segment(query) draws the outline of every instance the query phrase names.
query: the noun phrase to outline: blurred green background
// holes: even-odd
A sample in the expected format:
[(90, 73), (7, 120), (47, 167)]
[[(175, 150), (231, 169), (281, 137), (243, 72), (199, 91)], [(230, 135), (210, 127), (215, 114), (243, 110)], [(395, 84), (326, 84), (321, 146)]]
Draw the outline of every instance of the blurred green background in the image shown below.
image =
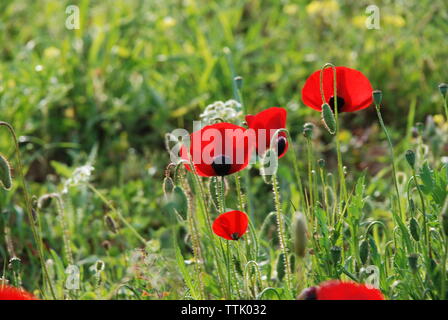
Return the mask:
[[(155, 239), (155, 250), (172, 250), (169, 242), (173, 216), (168, 214), (163, 200), (162, 179), (169, 160), (164, 147), (164, 135), (177, 127), (192, 130), (192, 123), (209, 103), (233, 98), (233, 75), (245, 78), (242, 93), (249, 114), (273, 106), (287, 107), (289, 128), (294, 137), (301, 133), (303, 124), (309, 120), (319, 125), (320, 114), (302, 105), (300, 91), (307, 77), (327, 62), (359, 69), (370, 79), (375, 89), (382, 89), (384, 94), (383, 114), (396, 143), (409, 136), (414, 122), (425, 121), (426, 115), (441, 113), (442, 104), (437, 84), (447, 81), (447, 48), (448, 8), (446, 0), (370, 1), (334, 1), (223, 0), (215, 2), (204, 0), (85, 0), (75, 1), (53, 0), (0, 0), (0, 120), (10, 122), (19, 134), (32, 193), (37, 196), (52, 192), (59, 192), (76, 167), (94, 158), (93, 183), (113, 201), (128, 221), (147, 239)], [(96, 196), (84, 188), (74, 188), (65, 199), (74, 255), (78, 265), (88, 267), (100, 257), (108, 263), (108, 282), (121, 281), (128, 263), (128, 252), (141, 244), (127, 227), (117, 234), (106, 229), (103, 217), (110, 211)], [(388, 160), (383, 137), (379, 131), (374, 109), (370, 108), (361, 112), (343, 115), (343, 143), (344, 161), (355, 174), (366, 168), (378, 173)], [(25, 287), (36, 290), (41, 272), (23, 209), (23, 199), (17, 179), (13, 191), (0, 193), (0, 210), (15, 213), (0, 220), (11, 226), (15, 253), (21, 258), (26, 270)], [(42, 213), (44, 243), (59, 269), (59, 280), (64, 278), (63, 264), (58, 257), (62, 251), (62, 231), (55, 214)], [(161, 254), (162, 265), (150, 270), (150, 279), (169, 278), (171, 289), (182, 285), (175, 264), (169, 263), (170, 255)], [(270, 188), (257, 178), (253, 185), (254, 203), (260, 220), (274, 207), (263, 198)], [(373, 4), (380, 8), (380, 30), (370, 30), (365, 27), (366, 7)], [(80, 30), (66, 29), (66, 7), (77, 4), (80, 11)], [(12, 160), (13, 148), (6, 131), (0, 131), (0, 152)], [(334, 169), (334, 156), (331, 144), (316, 144), (316, 153), (323, 155)], [(292, 179), (291, 168), (285, 165), (279, 169), (286, 194)], [(390, 182), (376, 179), (369, 189), (369, 194), (380, 188), (390, 194)], [(0, 247), (0, 266), (6, 268), (6, 261), (14, 254), (2, 243)], [(315, 137), (329, 143), (332, 138), (319, 130)], [(301, 161), (304, 140), (296, 139)], [(437, 154), (447, 154), (440, 149)]]
[[(80, 151), (89, 152), (96, 143), (99, 148), (97, 166), (103, 167), (103, 178), (112, 181), (128, 157), (140, 159), (158, 175), (162, 174), (167, 158), (163, 153), (163, 134), (177, 127), (191, 128), (191, 120), (195, 119), (208, 103), (232, 98), (232, 64), (236, 74), (244, 78), (243, 96), (250, 113), (272, 106), (288, 107), (290, 129), (297, 133), (307, 118), (317, 118), (318, 114), (302, 105), (300, 91), (307, 76), (327, 62), (359, 69), (369, 77), (374, 87), (384, 91), (384, 115), (389, 125), (395, 125), (398, 131), (405, 123), (407, 111), (412, 103), (417, 103), (416, 120), (421, 122), (425, 115), (440, 107), (440, 98), (436, 89), (439, 83), (446, 80), (448, 13), (447, 1), (273, 1), (267, 0), (237, 1), (152, 0), (100, 1), (2, 0), (0, 4), (0, 108), (1, 120), (12, 122), (19, 134), (30, 138), (29, 151), (39, 163), (32, 173), (34, 179), (43, 181), (52, 169), (48, 161), (57, 160), (69, 164), (78, 161)], [(80, 30), (70, 30), (65, 27), (67, 5), (76, 4), (80, 10)], [(367, 6), (372, 4), (380, 8), (380, 30), (368, 30), (365, 26)], [(373, 119), (375, 112), (371, 109), (361, 113), (345, 116), (354, 126), (362, 127)], [(231, 49), (231, 63), (224, 53), (223, 48)], [(126, 176), (132, 178), (132, 167)]]

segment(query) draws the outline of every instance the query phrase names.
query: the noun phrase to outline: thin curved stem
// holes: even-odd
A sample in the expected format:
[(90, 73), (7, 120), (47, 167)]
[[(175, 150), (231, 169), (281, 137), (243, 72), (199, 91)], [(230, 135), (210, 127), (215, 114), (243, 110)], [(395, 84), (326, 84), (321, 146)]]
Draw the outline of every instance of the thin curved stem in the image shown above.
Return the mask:
[[(37, 246), (40, 262), (50, 289), (50, 291), (54, 299), (56, 299), (56, 297), (45, 261), (43, 250), (43, 246), (42, 241), (40, 234), (37, 229), (35, 223), (33, 216), (33, 212), (30, 194), (26, 183), (22, 160), (18, 142), (16, 134), (13, 128), (10, 124), (6, 122), (0, 121), (0, 126), (3, 126), (7, 128), (13, 138), (16, 151), (16, 156), (19, 174), (21, 178), (22, 185), (23, 185), (27, 216), (32, 230), (33, 236)], [(39, 217), (37, 217), (37, 223), (39, 223)]]

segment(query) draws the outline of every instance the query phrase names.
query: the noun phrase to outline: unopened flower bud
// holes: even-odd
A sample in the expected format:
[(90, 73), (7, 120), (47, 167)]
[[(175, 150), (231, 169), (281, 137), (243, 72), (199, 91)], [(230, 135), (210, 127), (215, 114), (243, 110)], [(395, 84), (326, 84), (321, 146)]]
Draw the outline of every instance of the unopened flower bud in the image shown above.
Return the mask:
[(418, 270), (418, 254), (417, 254), (413, 253), (415, 254), (410, 254), (408, 257), (408, 261), (410, 268), (413, 273), (416, 273)]
[(240, 91), (243, 85), (243, 78), (240, 76), (236, 76), (234, 79), (236, 87), (237, 87)]
[(380, 90), (374, 90), (372, 94), (375, 105), (380, 105), (382, 100), (382, 91)]
[(104, 218), (104, 220), (106, 224), (110, 231), (114, 233), (118, 233), (118, 229), (117, 225), (115, 221), (111, 216), (107, 215)]
[(334, 134), (336, 131), (336, 122), (335, 117), (331, 108), (328, 103), (324, 103), (322, 106), (322, 120), (326, 128), (330, 134)]
[(0, 154), (0, 185), (6, 190), (10, 190), (12, 186), (12, 180), (11, 167), (8, 161), (4, 156)]
[(410, 232), (415, 241), (419, 241), (420, 239), (420, 227), (416, 219), (415, 218), (411, 218), (409, 226)]
[(313, 135), (313, 133), (314, 125), (311, 123), (306, 123), (304, 126), (303, 132), (304, 136), (308, 139), (312, 139)]
[(438, 87), (440, 92), (444, 98), (446, 97), (448, 90), (448, 84), (444, 83), (440, 83)]
[(334, 246), (330, 248), (330, 250), (332, 261), (334, 264), (338, 264), (340, 262), (341, 256), (341, 247), (337, 246)]
[(319, 159), (318, 162), (319, 167), (323, 169), (324, 167), (325, 169), (325, 165), (326, 163), (324, 159)]
[(369, 244), (367, 240), (363, 240), (360, 245), (360, 259), (362, 264), (366, 264), (369, 254)]
[(407, 150), (405, 154), (406, 159), (408, 163), (411, 167), (412, 168), (414, 168), (415, 164), (415, 158), (416, 160), (415, 152), (411, 150)]
[(444, 232), (447, 237), (448, 235), (448, 212), (446, 212), (442, 214), (442, 227)]

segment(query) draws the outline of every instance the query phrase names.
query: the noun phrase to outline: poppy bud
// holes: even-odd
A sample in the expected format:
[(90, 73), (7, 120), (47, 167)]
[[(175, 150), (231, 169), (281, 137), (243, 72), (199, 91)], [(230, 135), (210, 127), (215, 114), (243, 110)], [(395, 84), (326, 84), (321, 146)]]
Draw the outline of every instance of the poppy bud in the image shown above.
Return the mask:
[(420, 228), (418, 223), (416, 219), (412, 217), (410, 221), (409, 227), (410, 231), (411, 234), (415, 241), (419, 241), (420, 237)]
[(313, 135), (313, 131), (314, 125), (311, 123), (307, 123), (304, 125), (303, 134), (307, 139), (312, 139)]
[(301, 214), (300, 212), (296, 214), (295, 219), (295, 223), (294, 227), (295, 231), (295, 253), (300, 257), (304, 257), (307, 243), (307, 226), (305, 218), (302, 213)]
[(446, 212), (442, 214), (442, 227), (444, 232), (447, 237), (448, 235), (448, 212)]
[(415, 254), (410, 254), (408, 257), (408, 261), (410, 268), (413, 273), (416, 273), (418, 270), (418, 254), (417, 254), (413, 253)]
[(12, 257), (9, 261), (9, 267), (15, 272), (13, 273), (19, 274), (21, 270), (21, 262), (20, 258), (16, 257)]
[(4, 156), (0, 154), (0, 183), (3, 187), (5, 190), (9, 190), (12, 186), (12, 180), (11, 175), (12, 177), (11, 171), (11, 167), (8, 161)]
[(440, 83), (438, 87), (440, 92), (444, 98), (446, 97), (448, 90), (448, 84), (444, 83)]
[(341, 247), (338, 246), (334, 246), (330, 248), (330, 250), (332, 261), (334, 264), (338, 264), (341, 258)]
[(417, 122), (416, 125), (416, 127), (420, 135), (422, 135), (424, 131), (424, 124), (421, 122)]
[(365, 264), (367, 261), (369, 254), (369, 244), (367, 240), (363, 240), (360, 245), (360, 257), (362, 264)]
[(115, 221), (111, 216), (107, 215), (104, 218), (105, 223), (112, 233), (118, 233), (118, 229), (117, 225)]
[(324, 103), (322, 106), (322, 119), (324, 124), (326, 128), (330, 134), (334, 134), (336, 130), (336, 121), (333, 113), (329, 105), (330, 104)]
[(406, 159), (408, 163), (411, 167), (412, 168), (414, 168), (415, 164), (415, 159), (416, 159), (414, 151), (410, 150), (407, 150), (405, 154)]
[(44, 195), (38, 199), (38, 208), (42, 209), (46, 209), (50, 207), (52, 200), (53, 197), (51, 195), (47, 194), (45, 195)]
[(284, 257), (285, 257), (283, 253), (280, 253), (277, 262), (277, 267), (276, 265), (277, 272), (277, 276), (280, 281), (284, 278), (285, 274), (285, 261)]
[(241, 90), (243, 83), (243, 78), (240, 76), (236, 76), (234, 79), (236, 87), (239, 89), (237, 90)]
[(111, 246), (111, 242), (107, 240), (104, 240), (101, 245), (102, 245), (102, 246), (106, 251), (110, 250)]
[(104, 271), (105, 267), (105, 265), (104, 261), (100, 260), (97, 260), (95, 263), (94, 267), (96, 271), (96, 272), (100, 272)]
[(324, 167), (325, 169), (325, 165), (326, 163), (324, 159), (319, 159), (318, 162), (319, 167), (323, 169)]
[(375, 105), (380, 105), (382, 100), (382, 91), (380, 90), (374, 90), (372, 94)]
[(173, 181), (171, 177), (168, 176), (164, 178), (163, 183), (163, 191), (165, 195), (166, 196), (172, 193), (175, 186)]

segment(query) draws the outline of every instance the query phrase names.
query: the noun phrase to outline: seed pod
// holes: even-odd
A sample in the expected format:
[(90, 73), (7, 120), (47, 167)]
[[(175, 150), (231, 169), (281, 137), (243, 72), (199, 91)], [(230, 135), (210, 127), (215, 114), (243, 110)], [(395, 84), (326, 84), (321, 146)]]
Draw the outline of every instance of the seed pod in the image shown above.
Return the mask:
[(295, 252), (298, 257), (304, 257), (305, 255), (306, 248), (307, 242), (307, 226), (305, 218), (302, 213), (300, 213), (300, 212), (296, 214), (294, 223), (295, 223), (294, 227), (295, 233), (295, 243), (294, 241), (295, 247)]
[(444, 98), (446, 97), (448, 90), (448, 84), (444, 83), (440, 83), (438, 87), (440, 92)]
[(11, 167), (8, 161), (4, 156), (0, 154), (0, 183), (3, 187), (6, 190), (10, 190), (12, 186), (12, 178)]
[(419, 241), (420, 239), (420, 229), (419, 225), (417, 221), (413, 216), (410, 220), (409, 226), (410, 232), (415, 241)]
[(337, 246), (334, 246), (330, 248), (330, 250), (332, 261), (334, 264), (338, 264), (340, 262), (341, 256), (341, 247)]
[(283, 253), (280, 253), (277, 262), (277, 267), (276, 265), (277, 272), (277, 276), (280, 281), (284, 278), (285, 274), (285, 261), (284, 257), (285, 257)]
[(324, 103), (322, 106), (322, 119), (324, 124), (326, 128), (330, 134), (334, 134), (336, 131), (336, 121), (333, 113), (330, 107), (327, 103)]
[(418, 254), (417, 254), (413, 253), (415, 254), (410, 254), (408, 257), (408, 261), (410, 268), (413, 273), (416, 273), (418, 270)]
[(367, 240), (363, 240), (360, 245), (360, 249), (359, 247), (360, 253), (360, 259), (362, 263), (362, 264), (366, 264), (369, 254), (369, 244)]
[(380, 105), (382, 100), (382, 91), (380, 90), (374, 90), (372, 94), (375, 105)]
[(411, 168), (414, 168), (415, 164), (415, 158), (416, 160), (415, 153), (415, 152), (411, 150), (407, 150), (405, 154), (406, 159)]

